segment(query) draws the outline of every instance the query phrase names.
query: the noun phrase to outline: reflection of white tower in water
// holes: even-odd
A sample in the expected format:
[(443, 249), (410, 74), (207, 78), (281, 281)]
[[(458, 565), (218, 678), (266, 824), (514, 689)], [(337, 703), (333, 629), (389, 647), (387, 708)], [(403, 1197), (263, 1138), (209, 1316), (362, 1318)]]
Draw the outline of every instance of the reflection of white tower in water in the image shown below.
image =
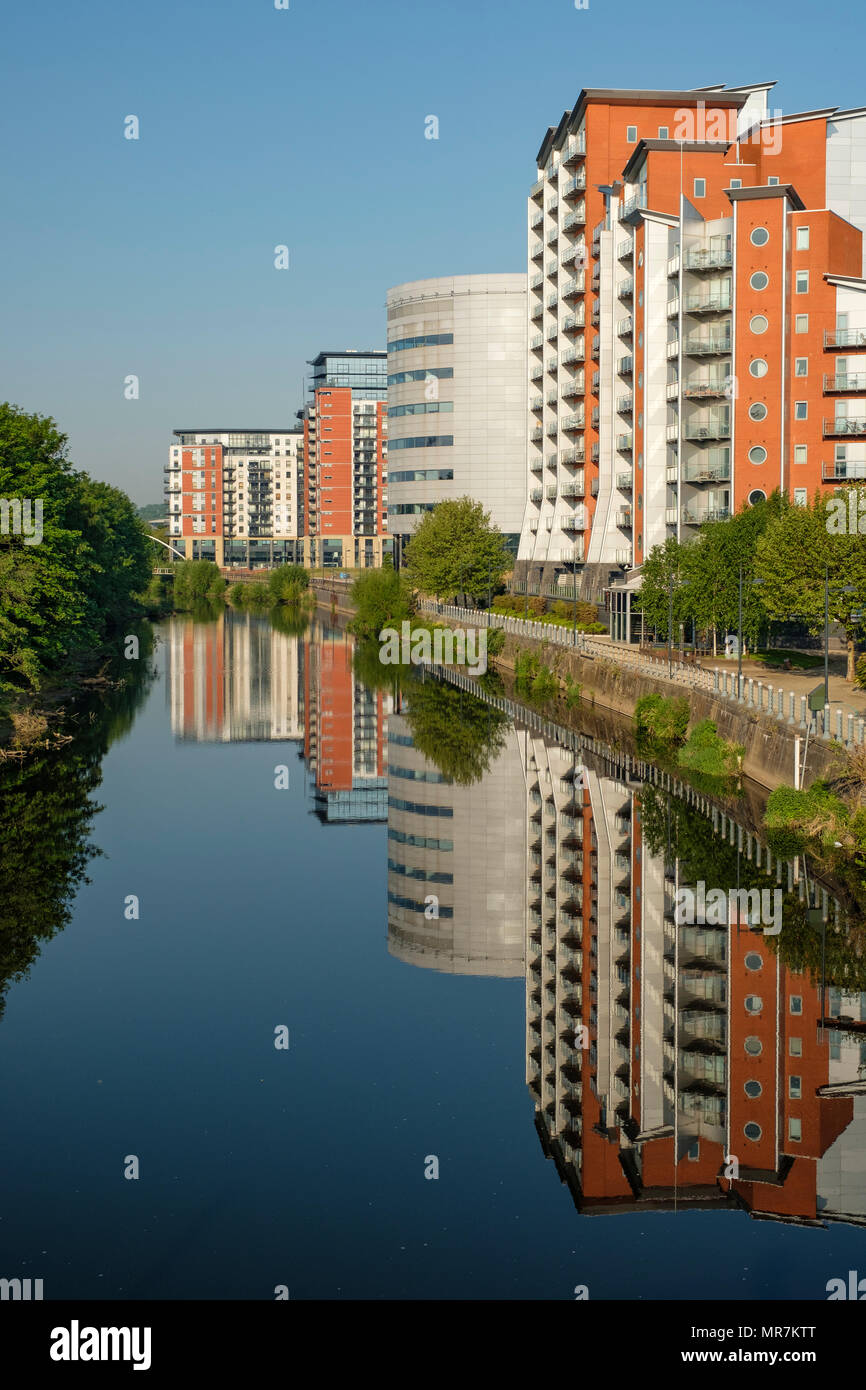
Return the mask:
[(388, 719), (388, 919), (389, 953), (408, 963), (449, 973), (515, 977), (523, 974), (525, 890), (525, 826), (522, 811), (525, 789), (516, 731), (508, 726), (504, 732), (504, 748), (481, 780), (467, 787), (451, 782), (414, 745), (409, 720), (394, 713)]

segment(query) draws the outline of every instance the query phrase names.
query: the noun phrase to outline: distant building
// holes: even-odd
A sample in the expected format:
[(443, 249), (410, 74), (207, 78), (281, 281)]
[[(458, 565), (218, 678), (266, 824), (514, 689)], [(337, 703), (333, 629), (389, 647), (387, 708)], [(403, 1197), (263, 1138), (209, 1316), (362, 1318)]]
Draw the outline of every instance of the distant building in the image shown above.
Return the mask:
[(203, 429), (176, 429), (165, 469), (169, 535), (172, 544), (185, 552), (187, 559), (211, 559), (222, 567), (257, 568), (278, 564), (304, 561), (301, 510), (303, 456), (303, 432), (295, 425), (271, 430)]
[(388, 337), (388, 428), (389, 446), (388, 527), (400, 547), (409, 538), (419, 518), (441, 501), (467, 495), (480, 501), (516, 551), (525, 506), (526, 434), (526, 350), (525, 333), (527, 278), (522, 272), (455, 276), (413, 281), (392, 288), (387, 293)]
[(382, 350), (321, 352), (312, 360), (311, 399), (299, 413), (304, 439), (305, 478), (302, 523), (305, 563), (313, 566), (367, 568), (380, 565), (388, 547), (387, 474), (386, 353)]

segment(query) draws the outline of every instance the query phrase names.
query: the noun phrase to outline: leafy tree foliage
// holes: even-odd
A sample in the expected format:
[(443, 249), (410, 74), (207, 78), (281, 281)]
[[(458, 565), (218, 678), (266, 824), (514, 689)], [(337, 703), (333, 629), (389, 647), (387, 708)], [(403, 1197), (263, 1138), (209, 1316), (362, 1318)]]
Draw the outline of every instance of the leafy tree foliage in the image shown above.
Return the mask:
[(197, 603), (211, 601), (222, 598), (225, 591), (225, 581), (218, 567), (213, 561), (205, 560), (182, 561), (175, 567), (174, 588), (174, 606), (179, 611), (192, 610)]
[(31, 517), (35, 517), (37, 502), (42, 508), (41, 539), (16, 533), (13, 525), (0, 535), (0, 685), (8, 691), (35, 691), (57, 675), (72, 658), (98, 650), (139, 608), (135, 598), (149, 583), (153, 568), (152, 544), (133, 504), (121, 491), (73, 469), (66, 453), (67, 440), (50, 418), (27, 413), (6, 402), (0, 405), (0, 499), (31, 504)]
[(465, 496), (458, 499), (441, 502), (430, 512), (425, 514), (413, 533), (406, 552), (406, 568), (410, 579), (417, 589), (438, 599), (450, 599), (460, 595), (473, 600), (480, 599), (499, 586), (503, 575), (513, 564), (500, 530), (490, 525), (490, 517), (481, 503)]
[(412, 614), (413, 608), (411, 591), (405, 576), (391, 567), (364, 570), (354, 582), (351, 591), (351, 598), (355, 608), (355, 617), (352, 623), (352, 630), (361, 637), (377, 639), (383, 628), (397, 626)]

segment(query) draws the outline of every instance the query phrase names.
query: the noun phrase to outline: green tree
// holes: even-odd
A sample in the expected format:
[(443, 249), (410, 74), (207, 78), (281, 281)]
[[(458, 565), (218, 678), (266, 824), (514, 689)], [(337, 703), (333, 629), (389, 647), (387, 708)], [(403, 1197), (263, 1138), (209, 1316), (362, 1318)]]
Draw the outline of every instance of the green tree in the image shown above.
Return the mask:
[(403, 687), (409, 708), (405, 711), (415, 747), (433, 762), (441, 773), (457, 784), (467, 786), (481, 780), (504, 749), (509, 720), (500, 710), (447, 683), (413, 676)]
[(197, 602), (223, 598), (225, 591), (225, 581), (217, 565), (209, 560), (182, 561), (175, 567), (174, 588), (174, 607), (179, 611), (191, 610)]
[(641, 588), (635, 599), (635, 606), (643, 613), (645, 626), (657, 634), (668, 635), (669, 615), (669, 606), (672, 600), (674, 624), (678, 623), (682, 596), (680, 578), (685, 548), (675, 537), (669, 537), (663, 544), (654, 546), (646, 558), (641, 571)]
[(410, 617), (413, 610), (411, 589), (403, 573), (386, 567), (364, 570), (353, 583), (351, 597), (355, 610), (352, 626), (353, 631), (360, 637), (377, 639), (383, 628), (390, 626), (399, 626), (402, 621)]
[[(824, 629), (825, 571), (829, 576), (829, 619), (843, 626), (847, 641), (847, 680), (854, 681), (856, 677), (856, 644), (863, 631), (862, 613), (866, 610), (866, 541), (856, 533), (840, 533), (832, 528), (835, 517), (830, 505), (833, 500), (816, 494), (810, 506), (789, 506), (781, 510), (758, 541), (755, 565), (756, 574), (762, 581), (762, 600), (770, 617), (778, 620), (796, 618), (804, 621), (815, 635)], [(850, 586), (852, 593), (843, 592)]]
[(462, 595), (469, 599), (478, 600), (500, 585), (505, 572), (511, 568), (513, 562), (500, 530), (490, 525), (490, 517), (481, 503), (466, 496), (441, 503), (425, 514), (412, 535), (406, 553), (406, 570), (416, 588), (439, 599)]
[(308, 591), (310, 583), (309, 573), (303, 566), (295, 564), (285, 564), (274, 569), (269, 573), (268, 584), (271, 597), (274, 602), (295, 602), (299, 599)]

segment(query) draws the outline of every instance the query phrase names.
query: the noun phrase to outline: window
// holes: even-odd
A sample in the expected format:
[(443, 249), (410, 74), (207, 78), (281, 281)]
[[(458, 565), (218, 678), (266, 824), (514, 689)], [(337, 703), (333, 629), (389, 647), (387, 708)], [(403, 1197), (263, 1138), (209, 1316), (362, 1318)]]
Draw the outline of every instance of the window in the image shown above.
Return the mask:
[(763, 359), (758, 358), (751, 361), (749, 368), (750, 373), (753, 377), (760, 378), (766, 375), (768, 370), (768, 363)]
[(789, 1055), (793, 1057), (798, 1057), (802, 1056), (802, 1038), (798, 1037), (791, 1037), (789, 1040)]
[(750, 240), (753, 245), (758, 246), (765, 246), (769, 240), (769, 231), (763, 227), (755, 227), (750, 235)]
[(795, 488), (793, 496), (795, 505), (804, 507), (808, 505), (806, 488)]
[(798, 1015), (802, 1014), (803, 1010), (802, 1005), (802, 996), (790, 995), (790, 1013)]
[(805, 401), (795, 401), (795, 413), (794, 418), (797, 420), (803, 420), (807, 419), (808, 411), (808, 403)]
[(735, 178), (730, 180), (730, 188), (738, 188), (742, 187), (742, 180), (738, 178)]
[(808, 333), (808, 314), (797, 314), (795, 317), (795, 333), (800, 334)]
[(669, 128), (666, 126), (660, 126), (658, 129), (658, 138), (661, 140), (667, 140), (669, 137)]
[(747, 1012), (751, 1014), (757, 1014), (761, 1012), (762, 1006), (762, 997), (755, 995), (748, 995), (745, 999), (745, 1007)]
[(794, 464), (807, 464), (807, 445), (795, 445), (794, 450)]
[(795, 376), (804, 377), (808, 375), (808, 358), (795, 358)]
[(762, 1051), (762, 1044), (759, 1038), (754, 1036), (750, 1036), (745, 1039), (744, 1046), (745, 1052), (752, 1056), (759, 1056)]
[(754, 446), (749, 450), (748, 457), (750, 462), (754, 464), (762, 464), (766, 461), (767, 455), (767, 450), (762, 446)]
[(769, 277), (764, 271), (755, 271), (750, 278), (750, 286), (757, 291), (762, 291), (769, 285)]
[(795, 294), (801, 294), (808, 293), (809, 287), (809, 271), (796, 271), (795, 282)]
[(762, 403), (754, 403), (749, 409), (749, 415), (752, 420), (757, 421), (761, 421), (765, 419), (768, 413), (766, 405)]
[(810, 230), (808, 226), (800, 226), (796, 228), (796, 250), (809, 250), (809, 232)]
[(750, 1080), (745, 1083), (744, 1088), (746, 1095), (750, 1098), (758, 1098), (762, 1093), (762, 1088), (761, 1083), (755, 1080)]
[(698, 1161), (700, 1154), (700, 1140), (695, 1140), (690, 1146), (687, 1152), (687, 1156), (690, 1161)]
[(702, 178), (695, 178), (694, 183), (694, 197), (699, 198), (705, 197), (706, 191), (706, 180)]
[(789, 1077), (789, 1085), (788, 1094), (790, 1099), (802, 1099), (802, 1090), (801, 1077), (793, 1075)]
[(788, 1131), (788, 1137), (790, 1141), (796, 1142), (800, 1142), (802, 1138), (802, 1123), (800, 1118), (789, 1118)]
[(775, 176), (768, 177), (768, 186), (778, 186), (779, 182), (779, 178)]
[(760, 502), (766, 500), (766, 495), (761, 489), (755, 489), (749, 493), (748, 498), (749, 505), (756, 505)]
[(753, 971), (761, 969), (763, 964), (763, 958), (756, 952), (749, 952), (745, 957), (745, 965), (748, 970)]
[(760, 335), (766, 332), (768, 327), (768, 319), (763, 315), (754, 315), (750, 321), (750, 329), (755, 334)]
[(753, 1122), (749, 1122), (744, 1127), (744, 1135), (751, 1141), (756, 1142), (760, 1140), (762, 1133), (761, 1127), (757, 1124)]
[(637, 140), (637, 126), (631, 125), (627, 127), (626, 139), (630, 143), (635, 143)]

